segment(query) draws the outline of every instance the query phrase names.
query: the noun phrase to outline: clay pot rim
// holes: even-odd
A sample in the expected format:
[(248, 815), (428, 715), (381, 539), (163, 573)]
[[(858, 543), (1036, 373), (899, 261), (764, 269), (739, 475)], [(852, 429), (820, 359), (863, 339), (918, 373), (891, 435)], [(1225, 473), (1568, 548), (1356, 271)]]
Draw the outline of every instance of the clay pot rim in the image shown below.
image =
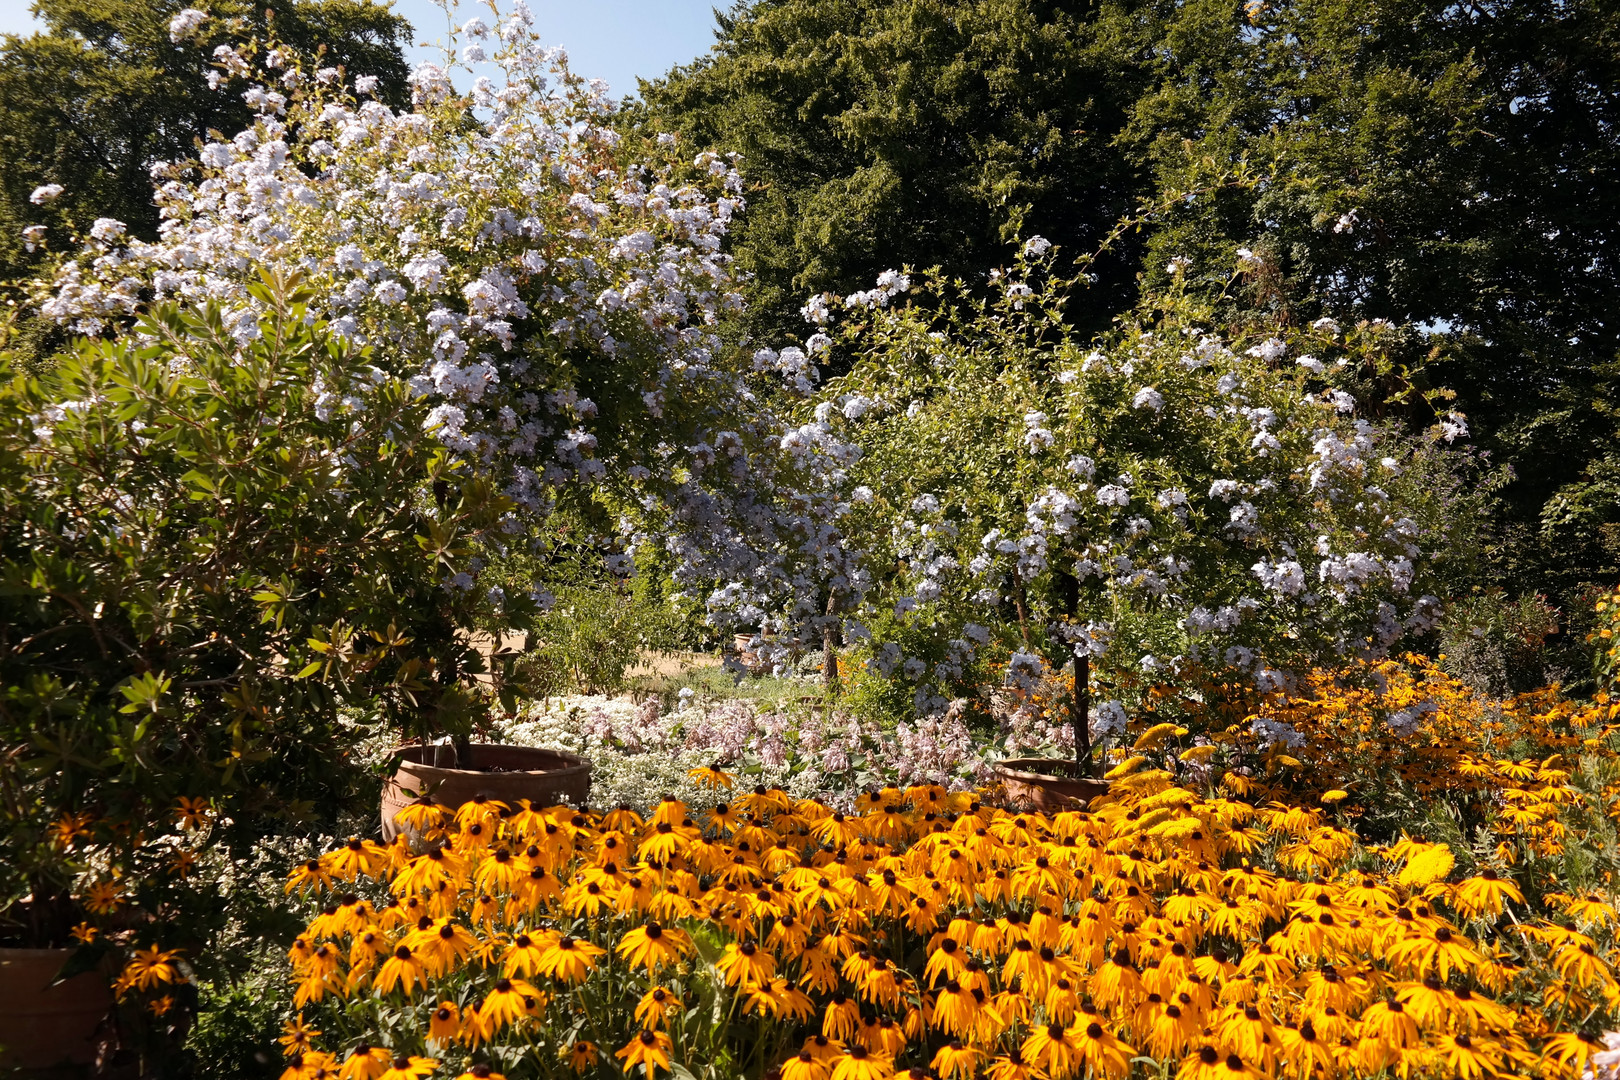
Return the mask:
[(1095, 777), (1084, 777), (1035, 771), (1031, 769), (1015, 768), (1019, 766), (1036, 766), (1052, 764), (1072, 764), (1065, 759), (1038, 758), (1000, 759), (992, 764), (992, 768), (998, 775), (1018, 780), (1067, 783), (1091, 783), (1106, 787), (1108, 782)]
[(570, 762), (561, 768), (547, 769), (504, 769), (494, 773), (486, 770), (451, 768), (407, 760), (401, 756), (405, 751), (429, 749), (432, 744), (418, 744), (396, 747), (393, 753), (395, 766), (398, 771), (418, 775), (418, 770), (425, 770), (444, 777), (463, 777), (516, 776), (529, 775), (555, 777), (568, 777), (590, 772), (592, 768), (591, 762), (580, 755), (560, 749), (504, 744), (469, 743), (471, 750), (487, 749), (516, 750), (547, 754)]

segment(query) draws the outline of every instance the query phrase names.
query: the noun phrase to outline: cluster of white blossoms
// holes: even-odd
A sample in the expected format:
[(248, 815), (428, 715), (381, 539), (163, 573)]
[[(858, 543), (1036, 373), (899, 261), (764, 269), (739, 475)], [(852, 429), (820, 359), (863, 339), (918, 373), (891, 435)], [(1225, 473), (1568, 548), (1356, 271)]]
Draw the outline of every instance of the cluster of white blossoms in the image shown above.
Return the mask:
[[(751, 358), (721, 341), (716, 321), (743, 303), (722, 239), (745, 201), (735, 160), (708, 153), (688, 157), (668, 134), (632, 144), (608, 125), (616, 106), (602, 83), (571, 74), (560, 51), (542, 46), (521, 0), (493, 25), (474, 17), (457, 34), (462, 61), (488, 66), (467, 97), (458, 95), (443, 68), (425, 63), (411, 76), (413, 106), (400, 112), (375, 99), (376, 79), (327, 68), (311, 71), (287, 48), (217, 47), (211, 81), (236, 87), (257, 113), (251, 128), (202, 147), (198, 161), (158, 165), (153, 171), (164, 224), (155, 244), (132, 239), (117, 220), (97, 221), (83, 251), (63, 262), (40, 296), (42, 312), (80, 334), (114, 333), (151, 300), (218, 305), (241, 342), (259, 334), (257, 303), (248, 291), (266, 269), (298, 274), (320, 296), (312, 315), (371, 351), (371, 360), (433, 402), (428, 422), (447, 446), (494, 478), (517, 505), (510, 535), (537, 535), (559, 503), (609, 511), (608, 546), (623, 567), (636, 544), (656, 543), (674, 553), (678, 579), (697, 587), (725, 582), (709, 599), (717, 621), (754, 626), (778, 612), (826, 618), (821, 595), (831, 577), (846, 592), (859, 590), (834, 531), (847, 505), (831, 495), (852, 453), (820, 420), (790, 428), (761, 400), (762, 381), (781, 379), (794, 391), (809, 393), (818, 375), (803, 349), (761, 350)], [(321, 399), (336, 414), (365, 408), (365, 378)], [(178, 42), (196, 30), (198, 16), (177, 16), (170, 29)], [(469, 566), (446, 578), (455, 587), (475, 588), (478, 568)], [(906, 288), (897, 276), (874, 291), (885, 300)]]

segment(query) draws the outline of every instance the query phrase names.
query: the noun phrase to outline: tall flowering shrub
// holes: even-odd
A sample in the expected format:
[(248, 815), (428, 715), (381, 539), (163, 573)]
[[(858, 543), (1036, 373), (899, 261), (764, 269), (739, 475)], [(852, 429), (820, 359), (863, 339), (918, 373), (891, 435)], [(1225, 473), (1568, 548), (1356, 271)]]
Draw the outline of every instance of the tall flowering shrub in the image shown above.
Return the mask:
[[(301, 274), (315, 293), (311, 310), (431, 405), (424, 422), (445, 445), (494, 481), (515, 506), (510, 536), (529, 535), (560, 513), (583, 521), (583, 538), (605, 548), (612, 567), (628, 571), (636, 543), (660, 543), (671, 551), (681, 581), (735, 581), (723, 605), (781, 607), (803, 583), (782, 567), (824, 510), (816, 498), (775, 498), (783, 458), (773, 453), (781, 425), (760, 403), (755, 383), (778, 374), (807, 387), (808, 361), (794, 349), (773, 356), (770, 374), (721, 340), (714, 325), (742, 302), (722, 240), (745, 200), (734, 163), (710, 153), (684, 159), (672, 137), (628, 141), (607, 125), (615, 109), (603, 86), (569, 73), (560, 54), (539, 44), (522, 3), (492, 23), (475, 16), (460, 29), (460, 58), (487, 71), (467, 97), (456, 93), (444, 69), (425, 63), (411, 78), (413, 108), (397, 112), (373, 97), (376, 79), (308, 64), (283, 46), (215, 49), (216, 82), (237, 86), (256, 111), (253, 127), (202, 147), (198, 160), (157, 166), (164, 235), (153, 245), (129, 239), (121, 222), (103, 218), (41, 289), (42, 311), (81, 334), (111, 333), (151, 298), (220, 303), (239, 343), (256, 336), (258, 307), (247, 287), (266, 268)], [(339, 415), (365, 399), (364, 382), (322, 383), (320, 409)], [(469, 559), (449, 577), (454, 588), (476, 589), (482, 564)]]
[[(209, 949), (210, 940), (259, 909), (247, 898), (222, 896), (218, 868), (246, 858), (271, 833), (306, 829), (364, 805), (365, 778), (348, 753), (365, 729), (352, 715), (465, 734), (475, 706), (468, 676), (489, 670), (461, 631), (487, 612), (487, 599), (445, 583), (487, 534), (496, 536), (512, 505), (422, 428), (428, 405), (372, 363), (365, 350), (329, 335), (295, 280), (271, 278), (253, 288), (260, 315), (250, 342), (237, 342), (219, 309), (154, 308), (117, 342), (84, 343), (41, 378), (21, 379), (0, 351), (0, 738), (0, 942), (32, 948), (80, 946), (73, 963), (82, 971), (120, 954), (131, 961), (117, 988), (125, 1006), (115, 1042), (153, 1053), (184, 1038), (196, 999), (190, 980), (232, 964)], [(322, 415), (319, 387), (365, 381), (365, 404)]]
[[(864, 294), (812, 298), (805, 316), (826, 326), (810, 343), (848, 356), (850, 371), (827, 386), (814, 408), (814, 424), (857, 450), (848, 476), (849, 532), (862, 537), (869, 590), (851, 595), (849, 635), (862, 641), (868, 667), (906, 682), (918, 713), (940, 713), (990, 657), (1005, 662), (1005, 681), (1026, 690), (1065, 665), (1147, 686), (1205, 687), (1235, 678), (1264, 691), (1283, 688), (1312, 662), (1381, 656), (1405, 636), (1429, 630), (1440, 610), (1432, 588), (1432, 557), (1449, 549), (1447, 511), (1455, 486), (1438, 449), (1467, 432), (1461, 417), (1445, 416), (1424, 441), (1360, 414), (1345, 384), (1379, 365), (1379, 326), (1344, 329), (1327, 319), (1306, 328), (1224, 331), (1178, 290), (1147, 303), (1101, 341), (1082, 340), (1063, 321), (1064, 282), (1048, 278), (1049, 245), (1037, 237), (1024, 247), (1010, 270), (992, 275), (990, 298), (933, 278), (890, 273)], [(1119, 731), (1127, 710), (1113, 697), (1087, 710), (1091, 679), (1082, 677), (1073, 696), (1083, 758), (1089, 734)]]

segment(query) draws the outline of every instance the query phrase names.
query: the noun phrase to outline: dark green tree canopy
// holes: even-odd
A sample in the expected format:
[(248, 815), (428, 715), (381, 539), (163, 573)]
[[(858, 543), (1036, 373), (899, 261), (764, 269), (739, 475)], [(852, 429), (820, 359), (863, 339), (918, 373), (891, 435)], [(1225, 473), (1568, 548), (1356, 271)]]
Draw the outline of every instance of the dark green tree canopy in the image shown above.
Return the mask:
[(1174, 190), (1193, 172), (1247, 158), (1273, 179), (1255, 190), (1196, 205), (1155, 234), (1145, 268), (1156, 275), (1173, 253), (1225, 271), (1235, 243), (1263, 250), (1272, 269), (1263, 283), (1281, 314), (1292, 320), (1382, 318), (1423, 328), (1411, 352), (1432, 351), (1428, 380), (1455, 389), (1476, 435), (1517, 477), (1504, 488), (1506, 532), (1520, 537), (1504, 554), (1536, 583), (1560, 588), (1620, 573), (1614, 530), (1620, 511), (1611, 404), (1620, 324), (1611, 311), (1620, 280), (1616, 230), (1620, 215), (1620, 6), (1606, 0), (1515, 0), (1459, 4), (1405, 0), (1268, 2), (1241, 5), (1228, 2), (1158, 3), (1139, 14), (1155, 42), (1155, 88), (1139, 100), (1121, 145), (1152, 168), (1158, 187)]
[[(374, 0), (295, 0), (277, 5), (270, 19), (263, 4), (231, 0), (206, 5), (211, 16), (190, 39), (171, 41), (169, 22), (187, 4), (176, 0), (37, 0), (33, 9), (47, 27), (41, 34), (5, 37), (0, 45), (0, 281), (22, 276), (42, 253), (28, 253), (20, 232), (28, 225), (47, 224), (49, 245), (66, 245), (70, 226), (86, 229), (96, 217), (124, 220), (134, 235), (155, 239), (159, 216), (152, 202), (151, 164), (192, 156), (195, 142), (213, 128), (230, 136), (250, 123), (251, 112), (237, 89), (208, 87), (215, 45), (272, 37), (311, 57), (324, 47), (323, 64), (379, 77), (378, 95), (395, 102), (404, 98), (406, 70), (401, 51), (409, 38), (410, 24)], [(65, 192), (50, 206), (31, 205), (31, 192), (46, 184), (61, 184)]]
[[(1110, 144), (1144, 84), (1145, 70), (1128, 21), (1093, 4), (1020, 0), (759, 0), (721, 17), (715, 53), (642, 87), (644, 105), (631, 115), (639, 122), (678, 133), (690, 146), (739, 152), (754, 188), (734, 246), (742, 267), (758, 276), (750, 329), (769, 336), (805, 332), (797, 310), (811, 292), (865, 289), (885, 268), (942, 266), (950, 274), (983, 274), (1018, 233), (1040, 233), (1076, 253), (1092, 250), (1140, 191), (1135, 166)], [(1098, 314), (1116, 309), (1126, 293), (1117, 279), (1090, 306)]]

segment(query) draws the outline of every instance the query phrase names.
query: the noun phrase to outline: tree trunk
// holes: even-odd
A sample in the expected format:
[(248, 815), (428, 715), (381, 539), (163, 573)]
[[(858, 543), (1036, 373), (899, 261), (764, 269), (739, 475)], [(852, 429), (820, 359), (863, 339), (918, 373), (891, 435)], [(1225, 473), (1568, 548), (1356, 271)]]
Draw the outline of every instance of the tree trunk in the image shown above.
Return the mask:
[(827, 608), (828, 619), (823, 630), (823, 668), (824, 690), (829, 699), (839, 696), (840, 688), (837, 661), (838, 627), (831, 618), (837, 611), (837, 596), (834, 592), (829, 597)]
[(1076, 776), (1091, 776), (1091, 746), (1089, 734), (1090, 680), (1090, 656), (1076, 657), (1074, 664), (1075, 670), (1074, 689), (1072, 699), (1072, 720), (1076, 750)]
[(1028, 621), (1028, 608), (1024, 585), (1018, 573), (1015, 569), (1012, 573), (1013, 591), (1013, 596), (1022, 639), (1026, 649), (1032, 648), (1032, 641)]

